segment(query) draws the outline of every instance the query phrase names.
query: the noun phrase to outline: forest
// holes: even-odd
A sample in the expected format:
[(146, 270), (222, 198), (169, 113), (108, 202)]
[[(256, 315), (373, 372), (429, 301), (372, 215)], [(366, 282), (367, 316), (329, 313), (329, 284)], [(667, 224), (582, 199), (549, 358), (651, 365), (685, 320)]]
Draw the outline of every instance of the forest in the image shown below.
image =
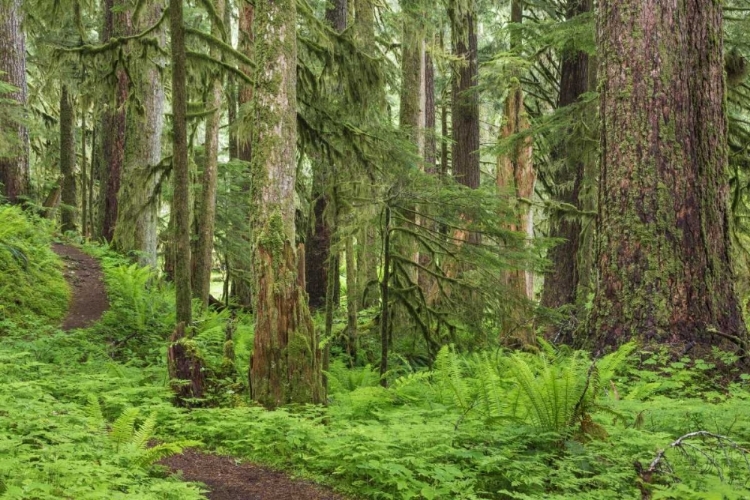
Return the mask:
[(750, 2), (737, 0), (0, 0), (0, 500), (104, 499), (185, 500), (437, 500), (750, 499), (750, 78)]

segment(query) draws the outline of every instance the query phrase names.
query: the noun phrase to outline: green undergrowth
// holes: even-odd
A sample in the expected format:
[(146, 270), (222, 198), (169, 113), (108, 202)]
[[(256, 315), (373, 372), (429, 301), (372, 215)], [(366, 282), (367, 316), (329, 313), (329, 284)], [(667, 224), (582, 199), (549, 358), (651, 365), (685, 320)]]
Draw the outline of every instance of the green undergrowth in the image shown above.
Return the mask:
[[(154, 461), (189, 445), (225, 453), (323, 481), (356, 498), (371, 499), (749, 499), (750, 394), (746, 375), (732, 369), (737, 359), (717, 352), (714, 357), (723, 363), (721, 385), (715, 379), (716, 368), (709, 362), (671, 359), (665, 352), (645, 353), (631, 345), (595, 362), (585, 353), (543, 344), (539, 353), (495, 351), (462, 354), (447, 346), (441, 350), (431, 370), (405, 368), (390, 377), (388, 389), (381, 387), (377, 369), (371, 366), (350, 367), (334, 358), (328, 370), (329, 402), (328, 406), (295, 406), (269, 412), (247, 401), (246, 375), (252, 343), (251, 319), (227, 311), (198, 313), (194, 338), (190, 340), (205, 363), (209, 394), (196, 410), (174, 408), (166, 374), (166, 347), (172, 324), (172, 289), (151, 272), (143, 270), (103, 248), (85, 247), (102, 261), (112, 307), (99, 324), (86, 330), (61, 332), (28, 309), (19, 313), (28, 320), (4, 330), (0, 342), (0, 499), (202, 499), (200, 487), (169, 476)], [(149, 442), (162, 444), (151, 450)]]
[[(201, 437), (209, 448), (317, 476), (365, 499), (641, 499), (645, 490), (655, 499), (750, 499), (747, 483), (750, 476), (745, 448), (750, 440), (750, 398), (742, 382), (731, 385), (728, 390), (697, 397), (707, 379), (700, 369), (681, 367), (681, 382), (664, 377), (661, 384), (653, 382), (652, 372), (639, 367), (628, 347), (594, 364), (582, 353), (549, 350), (547, 354), (491, 353), (463, 356), (444, 348), (433, 372), (418, 372), (398, 379), (387, 389), (380, 387), (373, 368), (351, 370), (336, 362), (328, 375), (334, 388), (329, 407), (298, 407), (269, 412), (255, 407), (195, 410), (170, 425), (173, 435), (185, 438)], [(678, 437), (697, 431), (706, 431), (675, 448), (669, 447)], [(661, 449), (667, 450), (652, 475), (644, 474)]]
[(49, 221), (42, 219), (29, 220), (19, 208), (0, 204), (0, 337), (13, 324), (25, 324), (45, 322), (54, 323), (62, 318), (67, 308), (69, 292), (62, 273), (59, 259), (50, 249), (52, 226)]

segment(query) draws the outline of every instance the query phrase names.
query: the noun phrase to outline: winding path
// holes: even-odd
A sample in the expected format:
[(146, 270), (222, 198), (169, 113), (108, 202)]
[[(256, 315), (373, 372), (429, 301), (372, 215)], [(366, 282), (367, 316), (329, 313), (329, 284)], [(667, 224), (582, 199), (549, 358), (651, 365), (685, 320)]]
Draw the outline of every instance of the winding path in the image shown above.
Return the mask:
[[(240, 462), (232, 457), (214, 455), (186, 449), (182, 454), (164, 459), (161, 463), (186, 480), (204, 483), (210, 490), (206, 495), (209, 500), (347, 500), (342, 496), (308, 481), (293, 479), (281, 472), (247, 462)], [(65, 330), (88, 327), (100, 319), (109, 306), (101, 268), (97, 260), (73, 246), (54, 243), (52, 250), (65, 260), (65, 276), (71, 288), (72, 294), (70, 308), (61, 328)]]

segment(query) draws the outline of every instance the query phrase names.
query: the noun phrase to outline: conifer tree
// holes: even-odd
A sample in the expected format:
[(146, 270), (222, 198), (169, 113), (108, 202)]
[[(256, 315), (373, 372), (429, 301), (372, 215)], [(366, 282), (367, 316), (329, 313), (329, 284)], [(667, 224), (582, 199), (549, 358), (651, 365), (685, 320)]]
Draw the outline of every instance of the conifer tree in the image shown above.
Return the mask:
[[(20, 107), (26, 106), (27, 94), (26, 69), (26, 50), (25, 37), (22, 26), (21, 0), (7, 0), (0, 8), (0, 81), (12, 85), (16, 90), (2, 97), (16, 101)], [(2, 194), (11, 202), (20, 202), (20, 198), (29, 194), (29, 138), (26, 126), (15, 121), (11, 121), (6, 117), (0, 117), (0, 131), (10, 137), (11, 146), (8, 151), (0, 151), (0, 182), (3, 186)]]
[(727, 171), (727, 129), (724, 103), (722, 5), (711, 0), (664, 2), (653, 0), (605, 0), (599, 4), (598, 48), (600, 60), (601, 100), (601, 138), (599, 226), (597, 266), (599, 280), (590, 323), (591, 342), (596, 349), (619, 345), (634, 338), (650, 343), (669, 344), (682, 349), (699, 345), (705, 350), (728, 339), (744, 346), (746, 331), (735, 290), (731, 261)]
[(255, 38), (256, 64), (253, 108), (252, 167), (252, 236), (255, 326), (254, 347), (250, 371), (251, 394), (253, 399), (270, 408), (289, 403), (323, 402), (324, 397), (321, 372), (321, 357), (316, 334), (306, 302), (304, 290), (304, 274), (298, 265), (300, 259), (296, 246), (294, 198), (295, 194), (297, 121), (296, 104), (297, 45), (296, 34), (296, 1), (280, 0), (273, 2), (261, 2), (255, 5)]

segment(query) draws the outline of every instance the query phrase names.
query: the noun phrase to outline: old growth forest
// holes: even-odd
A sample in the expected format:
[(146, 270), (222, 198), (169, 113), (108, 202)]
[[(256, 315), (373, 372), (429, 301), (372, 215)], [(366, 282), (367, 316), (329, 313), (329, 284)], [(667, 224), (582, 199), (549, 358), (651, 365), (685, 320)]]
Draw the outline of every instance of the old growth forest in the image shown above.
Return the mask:
[(750, 1), (730, 0), (0, 0), (0, 500), (317, 500), (511, 500), (748, 500), (750, 492)]

